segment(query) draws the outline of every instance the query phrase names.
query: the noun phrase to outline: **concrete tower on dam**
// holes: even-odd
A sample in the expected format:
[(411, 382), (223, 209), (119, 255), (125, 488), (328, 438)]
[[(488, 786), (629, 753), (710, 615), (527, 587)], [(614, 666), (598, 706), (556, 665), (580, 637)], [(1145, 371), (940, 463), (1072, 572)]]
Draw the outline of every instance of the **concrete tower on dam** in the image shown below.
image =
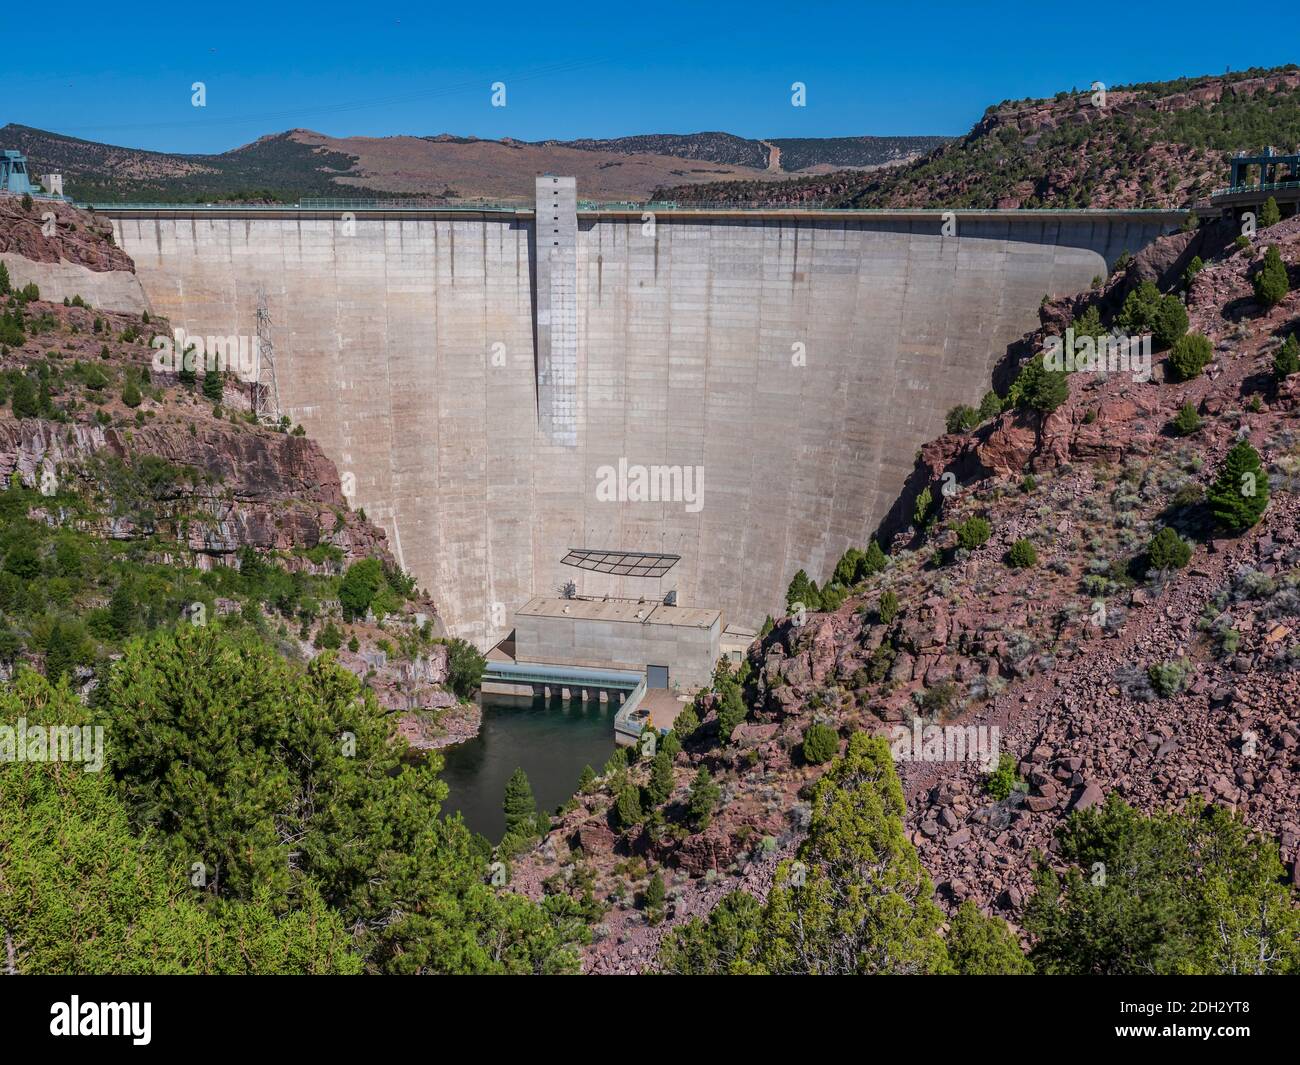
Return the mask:
[[(451, 630), (484, 645), (508, 630), (512, 610), (574, 578), (581, 593), (660, 596), (675, 589), (682, 604), (721, 607), (728, 621), (755, 624), (782, 605), (785, 585), (801, 566), (820, 581), (848, 545), (864, 545), (910, 471), (917, 446), (940, 431), (950, 406), (979, 401), (1007, 344), (1034, 326), (1043, 294), (1074, 291), (1178, 222), (1178, 215), (1137, 212), (960, 212), (957, 236), (944, 236), (940, 213), (585, 210), (570, 178), (539, 178), (536, 211), (231, 209), (127, 209), (108, 211), (154, 308), (194, 335), (254, 334), (258, 288), (265, 287), (273, 316), (280, 401), (357, 484), (353, 502), (386, 527), (396, 556), (436, 596)], [(559, 564), (571, 546), (676, 553), (682, 560), (662, 582), (577, 572)]]

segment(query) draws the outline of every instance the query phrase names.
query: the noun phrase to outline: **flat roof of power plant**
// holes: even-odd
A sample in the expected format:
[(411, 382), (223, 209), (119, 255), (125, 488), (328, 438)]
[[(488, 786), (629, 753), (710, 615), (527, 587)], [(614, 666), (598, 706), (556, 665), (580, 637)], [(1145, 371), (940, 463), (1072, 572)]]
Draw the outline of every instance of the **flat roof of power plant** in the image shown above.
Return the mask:
[(721, 610), (668, 606), (656, 601), (639, 602), (625, 599), (574, 599), (540, 596), (530, 600), (516, 611), (516, 616), (529, 616), (578, 620), (660, 625), (706, 629), (718, 622), (721, 616)]

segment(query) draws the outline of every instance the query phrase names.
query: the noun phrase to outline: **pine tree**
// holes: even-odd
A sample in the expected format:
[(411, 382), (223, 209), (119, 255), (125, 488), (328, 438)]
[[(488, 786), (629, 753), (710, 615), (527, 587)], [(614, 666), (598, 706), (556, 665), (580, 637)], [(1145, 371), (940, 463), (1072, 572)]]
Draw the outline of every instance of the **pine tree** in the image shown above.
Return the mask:
[(1235, 445), (1228, 453), (1215, 482), (1206, 494), (1216, 520), (1224, 527), (1235, 532), (1241, 532), (1257, 523), (1269, 504), (1268, 478), (1257, 452), (1248, 442), (1242, 441)]
[(885, 569), (887, 562), (885, 554), (876, 540), (872, 540), (863, 556), (861, 575), (857, 578), (860, 580), (867, 576), (880, 572)]
[(1033, 967), (1020, 948), (1016, 939), (1004, 920), (983, 916), (971, 900), (965, 900), (953, 916), (946, 942), (947, 952), (954, 971), (960, 975), (1027, 975), (1032, 973)]
[(1287, 337), (1275, 355), (1273, 366), (1274, 375), (1279, 382), (1287, 377), (1300, 371), (1300, 344), (1295, 333), (1291, 333)]
[(668, 800), (673, 790), (674, 784), (672, 761), (666, 750), (661, 749), (656, 754), (651, 763), (649, 782), (647, 788), (647, 795), (650, 807), (658, 807)]
[(1260, 228), (1267, 228), (1279, 223), (1281, 219), (1280, 209), (1274, 196), (1270, 196), (1260, 210), (1258, 222)]
[(692, 826), (697, 833), (703, 831), (709, 826), (714, 812), (721, 798), (720, 790), (706, 766), (701, 766), (691, 784), (687, 808)]
[(534, 834), (537, 816), (537, 808), (530, 782), (524, 770), (519, 766), (506, 783), (503, 805), (506, 825), (506, 834), (527, 837)]
[(109, 602), (109, 623), (114, 633), (120, 638), (124, 638), (130, 634), (134, 624), (135, 605), (134, 598), (126, 584), (122, 582), (115, 590)]
[(224, 390), (224, 375), (216, 369), (208, 369), (204, 375), (202, 389), (203, 396), (214, 403), (222, 401)]
[(1272, 245), (1267, 250), (1261, 267), (1254, 276), (1253, 283), (1256, 299), (1266, 307), (1271, 308), (1280, 302), (1289, 293), (1289, 282), (1286, 267), (1282, 260), (1277, 245)]
[(128, 407), (133, 409), (137, 408), (141, 405), (142, 397), (140, 390), (134, 378), (129, 378), (126, 383), (122, 393), (122, 401)]
[(11, 400), (12, 409), (15, 416), (19, 418), (37, 417), (41, 411), (36, 387), (30, 378), (24, 374), (19, 374), (15, 380)]
[(11, 282), (7, 267), (3, 262), (0, 262), (0, 295), (9, 295), (12, 290)]

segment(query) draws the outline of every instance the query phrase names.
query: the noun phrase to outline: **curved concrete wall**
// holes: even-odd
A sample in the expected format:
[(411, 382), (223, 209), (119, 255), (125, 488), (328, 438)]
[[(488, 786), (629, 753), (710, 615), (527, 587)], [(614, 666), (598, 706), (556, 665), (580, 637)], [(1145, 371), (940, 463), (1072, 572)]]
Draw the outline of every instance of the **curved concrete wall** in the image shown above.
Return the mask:
[[(1035, 324), (1042, 295), (1082, 289), (1124, 250), (1135, 251), (1173, 224), (1167, 215), (962, 215), (959, 237), (941, 237), (939, 216), (660, 215), (655, 226), (636, 215), (579, 215), (576, 238), (576, 442), (539, 431), (534, 221), (528, 216), (242, 217), (201, 212), (189, 217), (118, 216), (114, 224), (154, 307), (193, 334), (253, 334), (257, 285), (268, 291), (282, 401), (357, 485), (353, 502), (386, 527), (398, 557), (436, 597), (452, 630), (482, 643), (506, 631), (513, 608), (574, 578), (581, 592), (656, 595), (675, 587), (683, 604), (722, 607), (728, 621), (756, 623), (782, 605), (785, 585), (798, 567), (822, 578), (847, 546), (864, 544), (910, 471), (916, 447), (942, 430), (944, 413), (956, 402), (977, 403), (1005, 346)], [(700, 468), (703, 502), (607, 502), (598, 497), (601, 478), (622, 461), (634, 465)], [(558, 564), (567, 548), (584, 546), (678, 553), (683, 559), (663, 582), (590, 575)], [(550, 219), (542, 221), (541, 254), (549, 254)]]

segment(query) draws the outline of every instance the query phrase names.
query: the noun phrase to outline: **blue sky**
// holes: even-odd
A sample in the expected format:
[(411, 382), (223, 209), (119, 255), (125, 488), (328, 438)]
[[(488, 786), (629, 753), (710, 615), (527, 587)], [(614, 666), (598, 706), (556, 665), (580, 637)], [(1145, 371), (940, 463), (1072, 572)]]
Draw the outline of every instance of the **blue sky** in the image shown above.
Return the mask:
[[(271, 132), (301, 126), (334, 135), (457, 134), (534, 139), (718, 130), (760, 137), (965, 133), (990, 103), (1104, 82), (1108, 85), (1281, 64), (1299, 59), (1287, 33), (1259, 32), (1257, 20), (1224, 18), (1220, 4), (1005, 3), (990, 11), (967, 4), (798, 3), (585, 5), (488, 2), (451, 12), (408, 3), (314, 5), (300, 16), (278, 5), (80, 4), (58, 6), (58, 20), (6, 5), (0, 13), (0, 33), (6, 64), (0, 118), (85, 138), (159, 150), (218, 153)], [(506, 82), (507, 107), (491, 107), (490, 84)], [(191, 107), (191, 83), (206, 83), (207, 107)], [(807, 84), (807, 107), (791, 107), (790, 85)]]

